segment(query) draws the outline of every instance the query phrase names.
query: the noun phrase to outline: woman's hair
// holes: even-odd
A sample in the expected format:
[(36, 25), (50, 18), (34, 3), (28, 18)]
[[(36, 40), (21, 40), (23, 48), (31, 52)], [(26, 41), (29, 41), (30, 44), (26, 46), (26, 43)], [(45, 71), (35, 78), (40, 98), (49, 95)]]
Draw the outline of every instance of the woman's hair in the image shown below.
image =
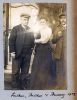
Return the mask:
[(42, 15), (38, 15), (38, 18), (39, 20), (44, 19), (47, 21), (47, 18), (46, 17)]

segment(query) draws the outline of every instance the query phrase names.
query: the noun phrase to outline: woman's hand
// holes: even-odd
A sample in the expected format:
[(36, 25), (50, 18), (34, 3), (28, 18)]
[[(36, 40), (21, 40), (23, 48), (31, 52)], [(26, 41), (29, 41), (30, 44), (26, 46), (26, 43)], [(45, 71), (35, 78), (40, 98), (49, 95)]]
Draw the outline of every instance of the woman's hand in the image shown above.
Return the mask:
[(33, 42), (38, 43), (42, 43), (41, 39), (35, 39), (35, 41)]

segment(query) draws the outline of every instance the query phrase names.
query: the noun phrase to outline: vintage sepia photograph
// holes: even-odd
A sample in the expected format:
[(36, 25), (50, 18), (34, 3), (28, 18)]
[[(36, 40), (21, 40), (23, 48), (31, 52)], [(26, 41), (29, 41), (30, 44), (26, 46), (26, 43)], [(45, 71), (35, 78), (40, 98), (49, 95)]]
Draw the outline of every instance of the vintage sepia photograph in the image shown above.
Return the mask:
[(4, 56), (4, 90), (67, 90), (67, 4), (65, 3), (3, 3), (3, 36)]

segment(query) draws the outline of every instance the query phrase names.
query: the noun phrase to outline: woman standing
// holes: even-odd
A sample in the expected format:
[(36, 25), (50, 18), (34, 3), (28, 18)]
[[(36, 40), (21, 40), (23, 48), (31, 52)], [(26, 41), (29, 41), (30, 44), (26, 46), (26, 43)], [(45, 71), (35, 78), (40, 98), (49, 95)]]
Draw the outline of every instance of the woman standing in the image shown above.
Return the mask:
[(35, 53), (33, 62), (32, 66), (31, 81), (31, 89), (40, 90), (47, 89), (51, 89), (52, 83), (52, 76), (53, 78), (52, 73), (53, 73), (52, 70), (53, 72), (52, 67), (52, 50), (49, 42), (50, 40), (51, 38), (52, 40), (52, 30), (48, 25), (45, 19), (41, 19), (39, 23), (40, 23), (40, 30), (38, 35), (36, 35), (35, 40), (36, 45), (35, 48)]

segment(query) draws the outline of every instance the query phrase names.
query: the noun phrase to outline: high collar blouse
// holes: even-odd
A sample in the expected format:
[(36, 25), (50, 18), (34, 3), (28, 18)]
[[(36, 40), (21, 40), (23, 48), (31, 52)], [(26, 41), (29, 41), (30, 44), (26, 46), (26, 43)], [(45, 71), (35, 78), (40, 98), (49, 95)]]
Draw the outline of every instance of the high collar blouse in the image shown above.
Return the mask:
[(46, 43), (52, 39), (52, 29), (48, 26), (47, 25), (42, 27), (41, 27), (39, 31), (39, 32), (41, 36), (41, 38), (39, 39), (35, 39), (35, 43), (42, 43), (42, 44)]

